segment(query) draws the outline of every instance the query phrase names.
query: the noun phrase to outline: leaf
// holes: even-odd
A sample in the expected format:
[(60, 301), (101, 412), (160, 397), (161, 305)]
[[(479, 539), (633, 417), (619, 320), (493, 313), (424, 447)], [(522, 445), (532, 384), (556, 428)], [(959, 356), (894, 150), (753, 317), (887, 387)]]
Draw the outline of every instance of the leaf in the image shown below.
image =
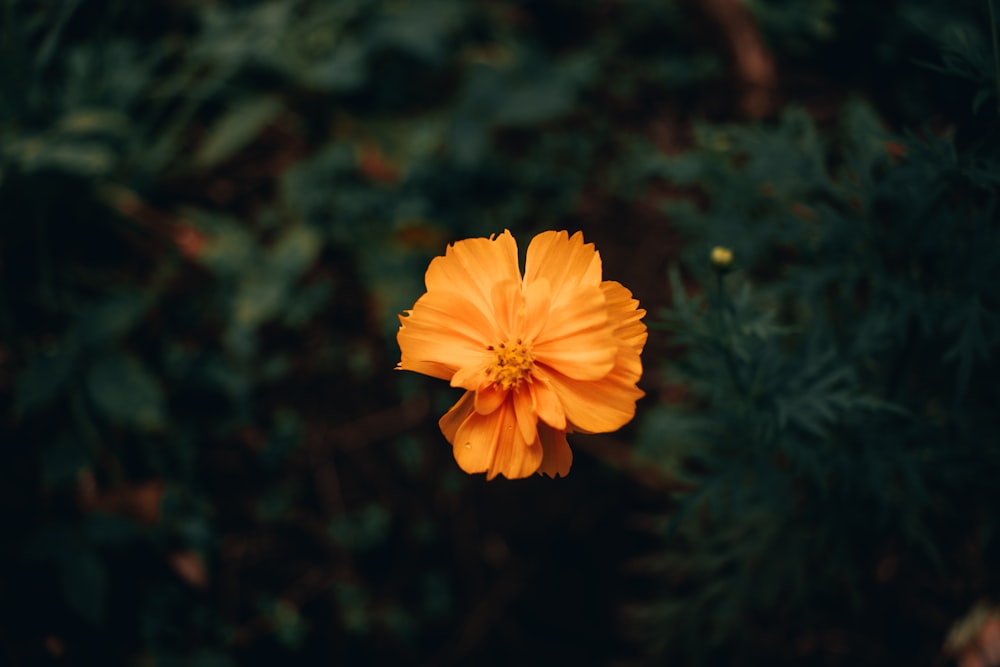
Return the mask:
[(207, 138), (195, 155), (194, 162), (199, 167), (211, 167), (231, 157), (247, 145), (270, 123), (283, 111), (284, 106), (277, 97), (268, 96), (237, 104), (218, 120), (209, 131)]
[(205, 220), (201, 230), (205, 233), (206, 241), (198, 255), (198, 260), (217, 273), (228, 276), (239, 275), (255, 262), (256, 241), (246, 229), (229, 220), (217, 219)]
[(58, 139), (38, 144), (26, 142), (22, 154), (25, 171), (58, 171), (70, 173), (85, 177), (98, 177), (107, 175), (117, 163), (117, 153), (104, 142), (93, 140), (81, 140), (71, 141)]
[(95, 107), (72, 110), (59, 120), (58, 130), (64, 134), (79, 137), (120, 137), (129, 128), (130, 122), (127, 116), (113, 109)]
[(331, 52), (328, 57), (313, 64), (305, 72), (302, 77), (305, 84), (330, 92), (344, 92), (353, 90), (361, 86), (366, 80), (366, 50), (353, 42), (345, 42), (336, 46)]
[(978, 114), (984, 103), (988, 101), (993, 95), (993, 91), (987, 88), (984, 88), (979, 91), (974, 98), (972, 104), (972, 110), (974, 114)]
[(554, 85), (548, 78), (535, 81), (520, 82), (510, 87), (501, 104), (496, 111), (495, 119), (498, 124), (511, 126), (529, 126), (555, 119), (569, 112), (573, 107), (575, 91), (564, 86)]
[(233, 318), (238, 325), (251, 328), (263, 323), (276, 315), (285, 303), (288, 291), (288, 282), (277, 278), (272, 271), (261, 273), (247, 273), (241, 282), (233, 303)]
[(386, 14), (375, 28), (371, 37), (372, 42), (382, 47), (393, 47), (411, 56), (430, 62), (437, 62), (446, 54), (449, 34), (457, 28), (462, 18), (462, 5), (450, 2), (424, 0), (419, 3), (402, 3)]
[(114, 342), (133, 328), (145, 311), (146, 303), (141, 293), (136, 291), (124, 290), (112, 295), (104, 301), (88, 307), (81, 311), (77, 318), (75, 333), (82, 344), (89, 345)]
[(988, 325), (993, 324), (994, 316), (983, 305), (977, 294), (960, 307), (955, 308), (953, 318), (947, 323), (950, 329), (955, 330), (956, 336), (955, 342), (944, 354), (944, 360), (957, 360), (956, 391), (956, 398), (963, 397), (968, 388), (975, 362), (989, 359), (992, 336), (987, 332)]
[(280, 643), (290, 649), (297, 649), (301, 644), (306, 634), (306, 624), (301, 614), (296, 606), (289, 602), (281, 600), (274, 605), (272, 620), (275, 630), (275, 634)]
[(67, 384), (76, 362), (76, 355), (65, 347), (38, 353), (31, 358), (26, 369), (17, 379), (14, 400), (16, 413), (22, 416), (45, 406), (53, 400)]
[(311, 228), (304, 226), (297, 226), (287, 230), (269, 251), (267, 259), (270, 266), (287, 280), (297, 279), (314, 262), (322, 248), (322, 237)]
[(322, 308), (329, 302), (334, 292), (334, 284), (328, 280), (321, 280), (316, 282), (299, 287), (291, 297), (286, 305), (283, 322), (287, 326), (293, 328), (300, 328), (307, 324), (316, 314)]
[(136, 358), (122, 354), (115, 354), (99, 361), (90, 370), (87, 377), (87, 387), (91, 398), (98, 409), (112, 421), (132, 426), (145, 431), (159, 430), (165, 426), (165, 402), (160, 382)]

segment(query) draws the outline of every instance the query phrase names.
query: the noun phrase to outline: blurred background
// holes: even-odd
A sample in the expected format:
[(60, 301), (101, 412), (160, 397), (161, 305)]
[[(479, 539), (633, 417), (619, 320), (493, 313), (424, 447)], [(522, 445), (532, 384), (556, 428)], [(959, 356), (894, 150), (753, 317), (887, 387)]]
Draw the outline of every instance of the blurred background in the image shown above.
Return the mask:
[[(195, 666), (302, 664), (534, 665), (1000, 665), (998, 358), (1000, 307), (997, 22), (992, 0), (328, 0), (0, 0), (0, 664)], [(461, 474), (435, 422), (458, 397), (444, 382), (395, 370), (397, 315), (421, 295), (426, 264), (452, 241), (508, 230), (526, 247), (533, 232), (580, 229), (603, 255), (605, 277), (627, 285), (650, 313), (642, 399), (633, 423), (616, 434), (570, 437), (576, 459), (568, 479), (493, 480)], [(714, 245), (733, 250), (728, 267), (708, 261)]]

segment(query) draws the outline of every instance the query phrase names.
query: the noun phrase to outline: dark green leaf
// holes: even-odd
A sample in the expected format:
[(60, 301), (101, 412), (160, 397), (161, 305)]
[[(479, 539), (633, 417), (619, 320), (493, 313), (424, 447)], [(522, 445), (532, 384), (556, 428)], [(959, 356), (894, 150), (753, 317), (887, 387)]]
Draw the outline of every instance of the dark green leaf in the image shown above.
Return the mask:
[(30, 358), (26, 369), (17, 379), (14, 398), (15, 410), (21, 416), (46, 406), (67, 387), (76, 362), (76, 354), (66, 346), (49, 351), (37, 353)]
[(283, 103), (279, 98), (267, 96), (251, 100), (242, 100), (229, 109), (209, 130), (206, 138), (195, 155), (194, 162), (199, 167), (211, 167), (233, 156), (257, 136), (269, 123), (273, 122), (284, 109)]
[(87, 377), (87, 385), (90, 396), (95, 405), (105, 416), (113, 421), (148, 431), (161, 429), (166, 422), (165, 400), (159, 379), (150, 373), (136, 358), (122, 354), (115, 354), (99, 360), (90, 370)]

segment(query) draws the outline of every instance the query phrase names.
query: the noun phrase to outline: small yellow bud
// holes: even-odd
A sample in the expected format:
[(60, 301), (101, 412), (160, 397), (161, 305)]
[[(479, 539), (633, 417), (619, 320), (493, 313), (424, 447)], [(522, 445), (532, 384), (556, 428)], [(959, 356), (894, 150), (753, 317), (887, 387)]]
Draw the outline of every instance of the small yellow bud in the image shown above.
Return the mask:
[(732, 264), (733, 258), (733, 252), (728, 248), (720, 246), (716, 246), (711, 250), (710, 259), (713, 266), (718, 269), (727, 269)]

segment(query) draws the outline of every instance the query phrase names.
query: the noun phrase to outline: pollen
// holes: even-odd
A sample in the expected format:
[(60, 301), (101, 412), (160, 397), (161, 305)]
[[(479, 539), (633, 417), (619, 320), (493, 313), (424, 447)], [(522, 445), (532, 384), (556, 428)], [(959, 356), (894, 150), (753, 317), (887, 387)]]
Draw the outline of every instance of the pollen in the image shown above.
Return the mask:
[(529, 346), (519, 339), (486, 348), (495, 355), (494, 361), (487, 369), (486, 374), (494, 384), (504, 390), (517, 389), (524, 380), (531, 381), (531, 374), (534, 363), (534, 357)]

